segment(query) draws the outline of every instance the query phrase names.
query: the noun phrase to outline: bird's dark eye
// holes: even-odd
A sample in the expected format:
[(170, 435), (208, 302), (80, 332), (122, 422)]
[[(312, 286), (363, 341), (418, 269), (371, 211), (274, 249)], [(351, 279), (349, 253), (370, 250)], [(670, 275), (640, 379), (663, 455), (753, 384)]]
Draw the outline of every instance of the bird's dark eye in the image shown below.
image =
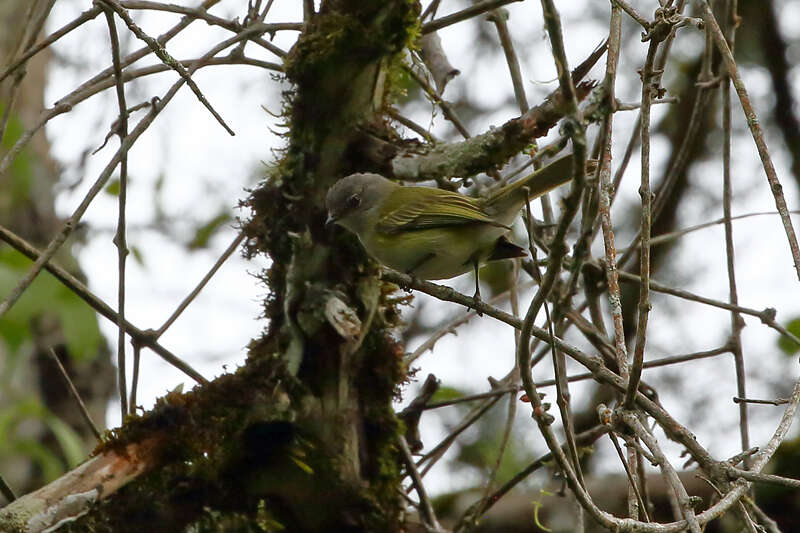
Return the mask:
[(352, 194), (347, 200), (347, 205), (348, 209), (355, 209), (359, 207), (361, 203), (361, 199), (359, 195), (355, 194)]

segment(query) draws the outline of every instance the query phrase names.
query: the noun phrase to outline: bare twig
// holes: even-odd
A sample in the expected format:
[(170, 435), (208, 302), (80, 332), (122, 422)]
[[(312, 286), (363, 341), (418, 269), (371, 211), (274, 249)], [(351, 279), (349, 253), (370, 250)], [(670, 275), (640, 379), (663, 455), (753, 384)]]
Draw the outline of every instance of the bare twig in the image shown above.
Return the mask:
[[(731, 172), (731, 158), (732, 132), (731, 111), (730, 78), (726, 76), (722, 85), (722, 107), (724, 139), (723, 144), (723, 211), (725, 235), (726, 259), (729, 290), (729, 302), (733, 305), (738, 305), (738, 296), (735, 272), (735, 258), (733, 232), (731, 217), (731, 201), (732, 195)], [(746, 397), (746, 378), (742, 346), (741, 333), (744, 326), (744, 320), (737, 311), (731, 311), (731, 341), (734, 358), (737, 383), (737, 395), (742, 398)], [(739, 406), (740, 426), (740, 438), (742, 450), (748, 450), (750, 446), (747, 403), (741, 402)], [(731, 49), (734, 47), (735, 35), (736, 0), (732, 0), (728, 5), (729, 11), (727, 16), (728, 28), (728, 38)], [(751, 463), (749, 455), (745, 460), (745, 468)]]
[[(600, 162), (598, 210), (602, 229), (605, 254), (604, 268), (609, 292), (609, 300), (614, 328), (614, 344), (617, 363), (621, 376), (627, 379), (629, 375), (619, 284), (619, 276), (616, 263), (616, 248), (610, 211), (613, 189), (610, 180), (612, 148), (613, 114), (609, 112), (604, 119), (603, 133), (605, 144)], [(619, 6), (614, 6), (611, 14), (606, 71), (603, 85), (609, 102), (615, 102), (615, 82), (621, 42), (621, 14)]]
[(651, 38), (642, 74), (641, 141), (641, 184), (639, 190), (642, 205), (640, 215), (641, 223), (640, 236), (641, 234), (640, 265), (639, 269), (640, 275), (639, 300), (637, 309), (638, 315), (634, 352), (628, 388), (625, 398), (625, 406), (631, 408), (641, 374), (646, 342), (646, 335), (649, 313), (651, 306), (649, 296), (650, 264), (650, 246), (651, 206), (652, 196), (649, 179), (650, 135), (650, 104), (653, 94), (653, 66), (660, 41)]
[[(120, 189), (118, 199), (118, 220), (114, 243), (118, 251), (118, 327), (117, 360), (118, 380), (121, 414), (122, 421), (128, 413), (128, 400), (126, 374), (125, 334), (123, 325), (125, 318), (125, 268), (126, 258), (129, 252), (126, 242), (127, 167), (127, 150), (120, 153)], [(116, 123), (116, 133), (122, 143), (128, 132), (128, 113), (121, 67), (120, 62), (120, 47), (113, 12), (110, 8), (106, 7), (104, 11), (109, 31), (118, 105), (120, 115)]]
[[(94, 198), (104, 187), (121, 158), (122, 154), (126, 153), (157, 116), (172, 99), (180, 88), (186, 82), (184, 77), (173, 84), (161, 99), (154, 103), (149, 114), (139, 122), (132, 132), (123, 141), (118, 150), (96, 180), (72, 215), (64, 224), (61, 230), (51, 241), (48, 246), (36, 259), (34, 264), (11, 292), (0, 304), (0, 318), (4, 315), (18, 299), (72, 232)], [(243, 33), (220, 43), (211, 49), (189, 72), (189, 75), (203, 64), (203, 59), (211, 58), (217, 53), (243, 38)], [(2, 170), (0, 165), (0, 175)]]
[(459, 22), (470, 19), (486, 12), (491, 11), (504, 5), (522, 0), (483, 0), (465, 9), (429, 22), (422, 25), (422, 34), (430, 33)]
[(432, 143), (439, 142), (427, 129), (401, 114), (395, 110), (390, 108), (386, 113), (392, 118), (419, 135), (427, 141)]
[(240, 232), (198, 284), (184, 299), (170, 316), (164, 323), (155, 333), (156, 338), (159, 338), (177, 319), (180, 315), (197, 296), (230, 256), (238, 247), (245, 238), (244, 233)]
[(619, 7), (623, 9), (630, 17), (642, 26), (645, 31), (648, 31), (650, 28), (650, 22), (642, 15), (632, 6), (627, 2), (623, 0), (612, 0), (612, 4), (614, 4), (614, 7)]
[(451, 105), (440, 97), (436, 90), (421, 76), (411, 67), (406, 67), (405, 70), (421, 87), (432, 101), (441, 108), (444, 115), (454, 126), (461, 135), (467, 139), (471, 137), (470, 133), (455, 112)]
[(732, 478), (741, 478), (749, 481), (787, 487), (795, 489), (800, 489), (800, 480), (769, 474), (757, 473), (746, 470), (736, 469), (732, 467), (728, 471), (728, 475)]
[(54, 349), (51, 348), (48, 352), (55, 363), (66, 383), (70, 392), (78, 407), (82, 417), (98, 441), (101, 442), (102, 438), (101, 434), (91, 417), (80, 395), (71, 379), (65, 369)]
[(190, 76), (190, 72), (182, 65), (170, 55), (166, 51), (160, 43), (145, 33), (138, 27), (124, 8), (115, 0), (94, 0), (111, 8), (125, 22), (128, 27), (138, 38), (146, 43), (160, 60), (168, 65), (180, 75), (195, 94), (198, 99), (231, 136), (235, 135), (232, 129), (226, 124), (224, 120), (216, 111), (207, 100)]
[[(771, 308), (767, 308), (761, 311), (741, 306), (729, 304), (729, 303), (697, 295), (685, 290), (672, 288), (660, 283), (655, 282), (651, 280), (650, 285), (652, 291), (667, 294), (691, 301), (709, 305), (730, 311), (736, 311), (741, 314), (744, 314), (759, 318), (761, 322), (790, 339), (800, 347), (800, 339), (781, 325), (775, 320), (776, 310)], [(625, 282), (629, 282), (638, 283), (640, 277), (624, 272), (620, 272), (620, 279)]]
[(764, 135), (744, 84), (739, 74), (737, 66), (731, 51), (711, 9), (710, 5), (704, 0), (694, 0), (695, 5), (702, 11), (704, 21), (717, 48), (720, 52), (745, 114), (749, 128), (755, 143), (771, 189), (777, 209), (780, 214), (790, 249), (798, 279), (800, 279), (800, 249), (779, 180), (765, 141)]
[[(44, 268), (97, 312), (115, 324), (118, 322), (117, 313), (95, 295), (80, 281), (60, 267), (52, 263), (47, 263)], [(199, 383), (207, 383), (206, 379), (187, 363), (173, 354), (154, 340), (151, 331), (140, 330), (125, 319), (123, 326), (126, 332), (137, 342), (151, 349), (171, 365), (180, 370)], [(41, 254), (38, 250), (6, 228), (0, 226), (0, 240), (2, 240), (33, 261), (36, 261)]]
[(398, 441), (407, 472), (410, 476), (413, 484), (420, 500), (420, 508), (422, 512), (422, 516), (426, 523), (436, 532), (441, 532), (442, 530), (437, 520), (430, 500), (425, 489), (424, 484), (415, 464), (407, 443), (404, 437), (400, 434)]
[[(0, 161), (0, 177), (7, 170), (22, 150), (39, 130), (52, 119), (57, 116), (72, 110), (73, 106), (100, 91), (114, 86), (113, 73), (113, 68), (105, 70), (57, 101), (53, 107), (43, 110), (36, 123), (24, 132)], [(260, 31), (259, 27), (245, 29), (235, 36), (213, 47), (210, 52), (198, 59), (184, 63), (191, 73), (208, 64), (251, 64), (278, 71), (283, 70), (280, 65), (260, 61), (248, 58), (213, 58), (212, 56), (230, 46), (245, 39), (250, 39)], [(165, 71), (169, 69), (168, 65), (160, 64), (132, 71), (126, 71), (122, 78), (126, 81), (139, 76)], [(150, 50), (146, 47), (129, 55), (120, 62), (123, 67), (128, 65), (144, 56)], [(159, 42), (166, 42), (192, 21), (189, 19), (184, 23), (179, 24), (158, 38)], [(203, 6), (212, 5), (220, 0), (206, 0)]]
[[(547, 453), (532, 462), (522, 469), (511, 479), (495, 491), (487, 499), (477, 502), (466, 512), (453, 531), (460, 532), (475, 525), (476, 520), (482, 516), (507, 493), (534, 472), (553, 461), (552, 453)], [(609, 431), (608, 425), (598, 425), (576, 435), (576, 443), (582, 447), (589, 446)], [(566, 444), (563, 444), (561, 450), (566, 450)]]
[(474, 407), (450, 433), (446, 437), (423, 456), (417, 463), (418, 467), (426, 463), (422, 473), (423, 477), (431, 469), (436, 462), (440, 459), (453, 443), (458, 436), (475, 423), (499, 400), (500, 396), (495, 396), (488, 398), (479, 405)]
[(786, 398), (780, 398), (772, 400), (756, 399), (741, 397), (733, 397), (733, 402), (738, 404), (749, 403), (755, 404), (774, 405), (776, 406), (788, 404), (790, 400)]
[(59, 39), (85, 23), (95, 18), (101, 12), (100, 8), (96, 6), (86, 11), (79, 16), (46, 38), (25, 50), (25, 52), (13, 61), (0, 73), (0, 83), (4, 80), (32, 57), (41, 51), (47, 48)]
[(141, 354), (141, 345), (137, 342), (133, 342), (133, 366), (129, 407), (132, 414), (136, 414), (137, 400), (137, 396)]
[(659, 444), (649, 431), (642, 425), (637, 416), (629, 412), (622, 413), (622, 418), (626, 423), (646, 445), (662, 470), (665, 479), (675, 493), (679, 503), (683, 516), (688, 521), (689, 529), (692, 533), (701, 533), (700, 524), (695, 514), (688, 494), (674, 468), (661, 451)]
[(633, 492), (638, 503), (638, 508), (642, 513), (646, 522), (650, 522), (650, 518), (648, 514), (647, 507), (639, 491), (636, 476), (632, 472), (624, 453), (619, 444), (617, 437), (613, 432), (609, 432), (608, 434), (618, 455), (618, 457), (624, 468), (630, 487)]
[[(26, 20), (21, 27), (22, 36), (15, 54), (21, 58), (25, 57), (24, 51), (31, 48), (56, 0), (47, 0), (40, 2), (30, 2), (26, 16)], [(8, 123), (17, 98), (19, 88), (27, 72), (23, 69), (17, 71), (4, 102), (2, 117), (0, 121), (0, 143), (3, 141)], [(16, 69), (25, 64), (28, 59), (22, 59)]]
[[(530, 347), (529, 341), (534, 319), (552, 290), (559, 275), (567, 249), (565, 242), (567, 229), (577, 213), (585, 181), (586, 153), (585, 127), (578, 105), (578, 98), (566, 57), (558, 12), (551, 0), (542, 0), (543, 14), (551, 45), (556, 68), (558, 73), (560, 90), (564, 97), (566, 110), (569, 114), (570, 133), (573, 146), (573, 181), (569, 195), (564, 201), (564, 208), (553, 240), (548, 258), (548, 267), (540, 285), (540, 289), (531, 302), (522, 325), (517, 352), (517, 360), (523, 385), (532, 405), (534, 416), (552, 452), (557, 455), (555, 438), (550, 433), (551, 415), (544, 412), (531, 375)], [(574, 492), (574, 484), (583, 485), (572, 426), (566, 377), (562, 354), (554, 349), (554, 362), (560, 385), (557, 389), (557, 400), (560, 410), (571, 460), (571, 468), (560, 464)], [(591, 504), (586, 501), (580, 501), (585, 507)]]

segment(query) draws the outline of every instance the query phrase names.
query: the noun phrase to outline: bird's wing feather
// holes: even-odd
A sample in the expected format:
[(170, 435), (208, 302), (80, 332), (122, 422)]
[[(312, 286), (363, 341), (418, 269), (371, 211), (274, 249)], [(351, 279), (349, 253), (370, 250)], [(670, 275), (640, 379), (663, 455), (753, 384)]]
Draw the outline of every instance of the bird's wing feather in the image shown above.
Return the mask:
[(403, 187), (395, 190), (392, 194), (391, 209), (384, 208), (379, 214), (378, 230), (389, 233), (401, 231), (407, 231), (481, 223), (502, 227), (508, 227), (495, 221), (485, 212), (481, 208), (479, 203), (469, 197), (440, 189), (425, 187)]

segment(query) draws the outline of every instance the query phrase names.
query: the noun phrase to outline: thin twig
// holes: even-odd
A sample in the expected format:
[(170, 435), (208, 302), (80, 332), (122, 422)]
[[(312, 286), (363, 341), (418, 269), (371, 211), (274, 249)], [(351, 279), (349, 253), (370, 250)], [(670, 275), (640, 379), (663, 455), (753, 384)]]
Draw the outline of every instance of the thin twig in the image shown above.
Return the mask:
[(424, 410), (436, 409), (438, 408), (455, 405), (492, 397), (501, 396), (519, 390), (515, 387), (509, 387), (507, 388), (498, 388), (487, 392), (464, 396), (459, 398), (437, 402), (431, 402), (425, 405), (420, 409)]
[[(688, 354), (665, 357), (644, 362), (643, 367), (644, 369), (660, 367), (712, 357), (730, 352), (730, 346), (724, 346), (712, 350), (695, 352)], [(589, 372), (568, 376), (567, 380), (570, 382), (575, 382), (594, 378), (593, 374)], [(552, 386), (556, 384), (556, 379), (539, 380), (536, 384), (540, 387)]]
[[(128, 400), (126, 374), (125, 333), (122, 325), (125, 319), (125, 270), (126, 259), (129, 252), (126, 242), (127, 165), (127, 150), (120, 153), (120, 189), (118, 197), (118, 220), (116, 233), (113, 240), (118, 252), (118, 328), (117, 359), (118, 381), (121, 415), (123, 422), (128, 412)], [(110, 8), (105, 8), (104, 11), (109, 31), (119, 113), (115, 128), (121, 144), (128, 132), (128, 113), (121, 67), (120, 62), (120, 47), (113, 12)]]
[(650, 28), (650, 22), (633, 7), (629, 3), (624, 0), (612, 0), (612, 4), (614, 4), (614, 7), (619, 7), (623, 9), (632, 19), (642, 26), (645, 31), (648, 31)]
[(625, 455), (619, 444), (617, 437), (613, 432), (609, 432), (608, 434), (612, 442), (625, 471), (628, 479), (629, 485), (636, 497), (638, 504), (638, 508), (642, 513), (646, 522), (650, 522), (648, 511), (640, 493), (637, 482), (625, 457)]
[(646, 332), (651, 305), (649, 297), (650, 263), (650, 254), (651, 208), (652, 196), (649, 179), (650, 163), (650, 104), (653, 94), (653, 66), (660, 41), (656, 39), (651, 39), (649, 45), (644, 67), (642, 73), (641, 139), (641, 182), (639, 193), (641, 198), (640, 261), (639, 273), (640, 278), (637, 327), (633, 358), (629, 379), (629, 383), (624, 402), (626, 408), (631, 408), (641, 375), (646, 339)]
[[(626, 379), (629, 375), (619, 283), (619, 276), (616, 263), (616, 247), (610, 211), (613, 192), (610, 180), (613, 132), (613, 113), (608, 113), (604, 119), (603, 130), (605, 144), (600, 164), (599, 180), (598, 211), (602, 230), (605, 255), (604, 268), (609, 292), (608, 299), (610, 305), (614, 330), (614, 339), (615, 355), (621, 376)], [(621, 41), (621, 8), (613, 5), (611, 15), (606, 69), (606, 73), (603, 84), (609, 102), (615, 102), (615, 84)]]
[[(585, 181), (586, 151), (585, 128), (578, 105), (577, 95), (568, 66), (558, 13), (551, 0), (542, 0), (543, 14), (553, 53), (554, 62), (558, 73), (560, 90), (565, 99), (573, 147), (573, 180), (569, 195), (565, 198), (562, 214), (552, 242), (548, 260), (548, 266), (540, 284), (540, 289), (531, 302), (521, 328), (517, 356), (522, 382), (533, 407), (534, 417), (543, 433), (551, 433), (549, 415), (543, 411), (531, 374), (530, 348), (529, 341), (534, 319), (555, 285), (567, 252), (565, 240), (568, 228), (577, 213)], [(570, 453), (571, 468), (565, 469), (563, 464), (559, 464), (570, 481), (570, 486), (574, 482), (582, 487), (583, 481), (574, 440), (565, 370), (561, 364), (563, 355), (554, 349), (554, 362), (557, 362), (556, 375), (561, 384), (557, 389), (557, 397)], [(557, 455), (555, 438), (546, 437), (549, 448)], [(585, 506), (590, 504), (582, 501)]]
[(652, 454), (654, 458), (658, 463), (664, 475), (666, 481), (674, 491), (681, 509), (684, 519), (688, 521), (689, 530), (693, 533), (701, 533), (701, 528), (697, 517), (694, 512), (689, 496), (674, 468), (663, 454), (657, 441), (649, 431), (642, 425), (637, 416), (630, 412), (624, 412), (621, 417), (625, 422), (645, 444)]
[[(46, 0), (46, 6), (39, 10), (40, 2), (30, 2), (28, 10), (26, 14), (26, 19), (21, 26), (22, 30), (22, 37), (19, 41), (18, 49), (15, 52), (15, 56), (24, 57), (23, 51), (32, 47), (35, 39), (43, 26), (56, 0)], [(8, 123), (15, 105), (16, 100), (20, 86), (27, 72), (23, 69), (17, 71), (4, 102), (2, 118), (0, 118), (0, 144), (3, 141)], [(19, 65), (23, 65), (28, 60), (23, 60)]]
[(471, 410), (464, 418), (448, 435), (421, 458), (417, 463), (418, 467), (427, 462), (422, 472), (423, 477), (431, 469), (436, 462), (440, 459), (453, 443), (457, 437), (476, 422), (499, 400), (500, 396), (496, 396), (488, 398), (482, 403)]
[[(100, 91), (114, 86), (113, 73), (113, 68), (105, 70), (57, 101), (53, 107), (43, 110), (35, 124), (23, 133), (11, 148), (0, 161), (0, 177), (6, 171), (22, 150), (39, 130), (52, 119), (61, 114), (71, 111), (74, 106)], [(213, 47), (208, 55), (184, 64), (189, 68), (189, 72), (193, 72), (207, 64), (252, 64), (279, 71), (283, 69), (280, 65), (246, 58), (219, 58), (213, 59), (212, 56), (228, 47), (245, 39), (251, 39), (253, 35), (258, 33), (258, 28), (247, 28), (235, 36)], [(125, 71), (122, 78), (126, 81), (135, 77), (164, 71), (171, 68), (163, 64), (159, 64), (132, 71)], [(126, 66), (144, 56), (150, 48), (145, 48), (131, 54), (122, 60), (122, 67)], [(184, 27), (180, 23), (158, 38), (159, 42), (166, 42)], [(205, 4), (212, 5), (220, 0), (206, 0)], [(188, 19), (187, 25), (192, 19)]]
[(433, 136), (427, 129), (408, 118), (402, 115), (394, 109), (391, 108), (387, 110), (387, 114), (404, 126), (415, 132), (428, 142), (432, 143), (441, 142)]
[(102, 437), (100, 432), (91, 417), (80, 395), (71, 379), (65, 369), (54, 349), (50, 348), (48, 352), (58, 368), (67, 385), (71, 395), (75, 401), (78, 407), (82, 417), (96, 438), (98, 442), (102, 442)]
[(130, 397), (129, 406), (131, 414), (136, 414), (136, 407), (139, 376), (141, 353), (141, 346), (137, 341), (133, 343), (133, 366)]
[(424, 484), (415, 464), (408, 445), (404, 436), (398, 435), (398, 443), (402, 454), (402, 458), (406, 466), (406, 470), (410, 477), (420, 500), (420, 507), (423, 520), (431, 527), (433, 531), (439, 532), (443, 531), (437, 520), (430, 500), (425, 489)]
[(429, 22), (422, 25), (421, 31), (423, 35), (439, 30), (443, 28), (475, 17), (481, 14), (495, 9), (507, 4), (522, 0), (483, 0), (465, 9)]
[(742, 497), (742, 501), (746, 507), (750, 509), (751, 511), (765, 528), (768, 533), (783, 533), (778, 526), (776, 522), (769, 517), (751, 498), (746, 495)]
[(773, 195), (777, 210), (781, 214), (781, 218), (789, 245), (798, 279), (800, 279), (800, 247), (790, 218), (780, 182), (766, 144), (763, 132), (745, 86), (742, 80), (732, 53), (708, 3), (704, 0), (694, 0), (695, 5), (702, 11), (703, 19), (711, 36), (725, 63), (728, 73), (736, 91), (745, 114), (746, 120), (760, 157)]
[[(65, 241), (72, 232), (95, 197), (105, 186), (113, 171), (120, 160), (122, 154), (126, 153), (157, 116), (172, 99), (185, 82), (186, 78), (181, 78), (173, 84), (163, 97), (154, 103), (149, 114), (141, 120), (130, 134), (123, 141), (118, 150), (100, 174), (70, 218), (65, 222), (61, 230), (51, 241), (43, 252), (38, 256), (33, 265), (22, 279), (0, 304), (0, 319), (9, 310)], [(217, 44), (189, 71), (189, 75), (203, 64), (202, 60), (213, 56), (243, 38), (241, 34)]]
[(195, 94), (198, 100), (205, 106), (218, 122), (232, 136), (236, 134), (233, 131), (207, 100), (190, 76), (190, 72), (167, 52), (159, 42), (145, 33), (138, 27), (124, 8), (115, 0), (94, 0), (106, 5), (115, 11), (126, 24), (131, 31), (138, 38), (146, 43), (157, 57), (163, 62), (168, 65), (180, 75)]
[(520, 68), (519, 62), (506, 21), (506, 15), (505, 10), (496, 9), (490, 14), (489, 18), (495, 26), (506, 61), (508, 66), (517, 105), (522, 115), (530, 109), (528, 103)]
[[(62, 268), (48, 261), (44, 268), (63, 284), (95, 310), (114, 324), (118, 322), (116, 312), (90, 291), (84, 284)], [(131, 336), (134, 340), (151, 349), (171, 365), (180, 370), (199, 383), (207, 383), (207, 380), (187, 363), (173, 354), (154, 340), (151, 332), (139, 329), (126, 320), (124, 326), (126, 333)], [(41, 254), (37, 249), (9, 230), (0, 225), (0, 239), (7, 243), (32, 261), (36, 261)]]
[(796, 489), (800, 489), (800, 480), (776, 475), (752, 472), (748, 470), (742, 470), (731, 467), (728, 469), (728, 475), (732, 478), (741, 478), (753, 482), (764, 483)]
[[(723, 147), (723, 210), (725, 237), (726, 260), (729, 290), (729, 302), (733, 305), (738, 305), (738, 295), (735, 271), (735, 257), (733, 233), (731, 218), (732, 185), (731, 180), (731, 156), (732, 134), (730, 78), (725, 76), (722, 85)], [(737, 395), (742, 398), (746, 397), (746, 378), (742, 345), (741, 332), (744, 326), (744, 320), (737, 311), (731, 311), (731, 342), (734, 358), (737, 386)], [(739, 404), (740, 432), (740, 438), (742, 450), (750, 449), (750, 445), (747, 403), (743, 402)], [(736, 0), (728, 4), (729, 11), (727, 17), (728, 38), (731, 50), (734, 48), (736, 24), (734, 20), (737, 15)], [(748, 455), (745, 459), (745, 469), (751, 463)]]
[[(468, 310), (465, 312), (461, 313), (440, 327), (432, 334), (410, 354), (405, 357), (405, 365), (408, 367), (428, 350), (432, 350), (439, 339), (450, 333), (454, 333), (458, 327), (476, 317), (477, 313), (473, 310)], [(494, 296), (488, 300), (488, 304), (495, 305), (510, 297), (510, 290)], [(536, 283), (532, 281), (518, 287), (518, 290), (526, 290), (536, 285)]]
[[(697, 295), (688, 291), (673, 288), (651, 280), (650, 287), (653, 291), (678, 297), (687, 300), (709, 305), (730, 311), (735, 311), (758, 318), (764, 324), (790, 339), (800, 347), (800, 339), (775, 320), (775, 309), (767, 308), (761, 311), (741, 306), (730, 304), (726, 302)], [(620, 272), (620, 279), (625, 282), (639, 283), (639, 277), (635, 275), (624, 272)]]
[(224, 252), (220, 256), (215, 263), (198, 284), (183, 300), (171, 315), (155, 333), (156, 338), (159, 338), (177, 319), (180, 315), (197, 296), (225, 262), (238, 247), (244, 239), (246, 234), (240, 232)]
[[(134, 10), (153, 10), (180, 14), (195, 19), (203, 20), (208, 24), (222, 27), (232, 32), (237, 33), (243, 30), (244, 26), (235, 19), (231, 20), (226, 19), (212, 15), (205, 9), (158, 2), (139, 0), (121, 0), (119, 3), (122, 8)], [(303, 23), (286, 22), (280, 23), (263, 24), (268, 29), (264, 31), (272, 33), (285, 30), (302, 31), (303, 27)]]
[[(754, 217), (758, 217), (772, 215), (781, 215), (776, 211), (764, 211), (762, 212), (753, 212), (727, 218), (723, 217), (707, 222), (699, 224), (667, 233), (661, 234), (656, 237), (651, 238), (650, 245), (652, 246), (668, 243), (690, 233), (717, 225), (724, 224), (727, 220), (734, 221)], [(800, 214), (800, 210), (790, 210), (790, 214)], [(638, 249), (639, 243), (637, 242), (632, 245)], [(621, 249), (626, 251), (628, 249)]]
[(472, 137), (466, 127), (459, 118), (450, 104), (441, 98), (430, 84), (412, 68), (406, 66), (404, 69), (420, 86), (432, 101), (440, 107), (445, 117), (450, 121), (463, 137), (467, 139)]
[(101, 9), (96, 6), (88, 10), (53, 33), (46, 38), (25, 50), (23, 54), (10, 63), (0, 74), (0, 83), (4, 80), (11, 74), (32, 57), (41, 51), (47, 48), (61, 38), (90, 20), (92, 20), (100, 14)]
[[(552, 453), (548, 453), (533, 461), (521, 470), (512, 478), (490, 495), (485, 501), (477, 502), (474, 508), (469, 508), (453, 531), (459, 532), (475, 524), (476, 520), (485, 515), (486, 512), (506, 494), (534, 472), (553, 461)], [(603, 435), (609, 431), (608, 426), (598, 425), (576, 435), (576, 442), (582, 447), (590, 446)], [(562, 450), (566, 450), (566, 442), (562, 446)]]
[[(730, 346), (724, 346), (710, 350), (649, 360), (642, 365), (647, 369), (673, 365), (721, 355), (730, 352)], [(435, 409), (491, 397), (501, 396), (515, 390), (511, 388), (504, 388), (439, 402), (432, 402), (423, 406), (422, 410)], [(590, 372), (568, 375), (567, 379), (570, 383), (593, 379), (594, 375)], [(787, 398), (777, 400), (747, 400), (753, 403), (767, 403), (775, 405), (780, 405), (788, 403)], [(557, 385), (555, 379), (537, 380), (537, 387), (545, 387)], [(745, 400), (734, 398), (734, 401)]]
[(787, 398), (780, 398), (772, 400), (757, 399), (742, 397), (733, 397), (733, 402), (739, 404), (748, 403), (757, 404), (774, 405), (776, 406), (788, 404), (791, 401)]
[[(625, 102), (621, 102), (617, 99), (616, 104), (615, 111), (624, 111), (640, 109), (641, 107), (641, 103)], [(669, 104), (675, 104), (680, 102), (680, 99), (677, 97), (664, 97), (656, 101), (652, 101), (650, 105)]]

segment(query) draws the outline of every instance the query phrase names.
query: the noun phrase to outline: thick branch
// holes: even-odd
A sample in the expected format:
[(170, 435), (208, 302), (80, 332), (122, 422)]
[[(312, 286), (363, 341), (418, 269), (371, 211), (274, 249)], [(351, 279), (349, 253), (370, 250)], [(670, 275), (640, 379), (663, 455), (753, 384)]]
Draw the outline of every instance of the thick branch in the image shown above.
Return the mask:
[[(440, 144), (425, 154), (418, 154), (403, 152), (393, 155), (389, 164), (395, 177), (406, 180), (425, 180), (446, 177), (465, 177), (493, 169), (504, 164), (512, 157), (524, 149), (532, 140), (544, 136), (562, 118), (569, 112), (570, 102), (564, 98), (561, 89), (557, 89), (541, 104), (532, 108), (521, 116), (510, 120), (500, 127), (457, 143)], [(580, 81), (606, 50), (604, 44), (572, 72), (572, 78), (576, 83)], [(577, 85), (576, 89), (578, 99), (583, 100), (594, 87), (594, 82), (584, 82)]]

